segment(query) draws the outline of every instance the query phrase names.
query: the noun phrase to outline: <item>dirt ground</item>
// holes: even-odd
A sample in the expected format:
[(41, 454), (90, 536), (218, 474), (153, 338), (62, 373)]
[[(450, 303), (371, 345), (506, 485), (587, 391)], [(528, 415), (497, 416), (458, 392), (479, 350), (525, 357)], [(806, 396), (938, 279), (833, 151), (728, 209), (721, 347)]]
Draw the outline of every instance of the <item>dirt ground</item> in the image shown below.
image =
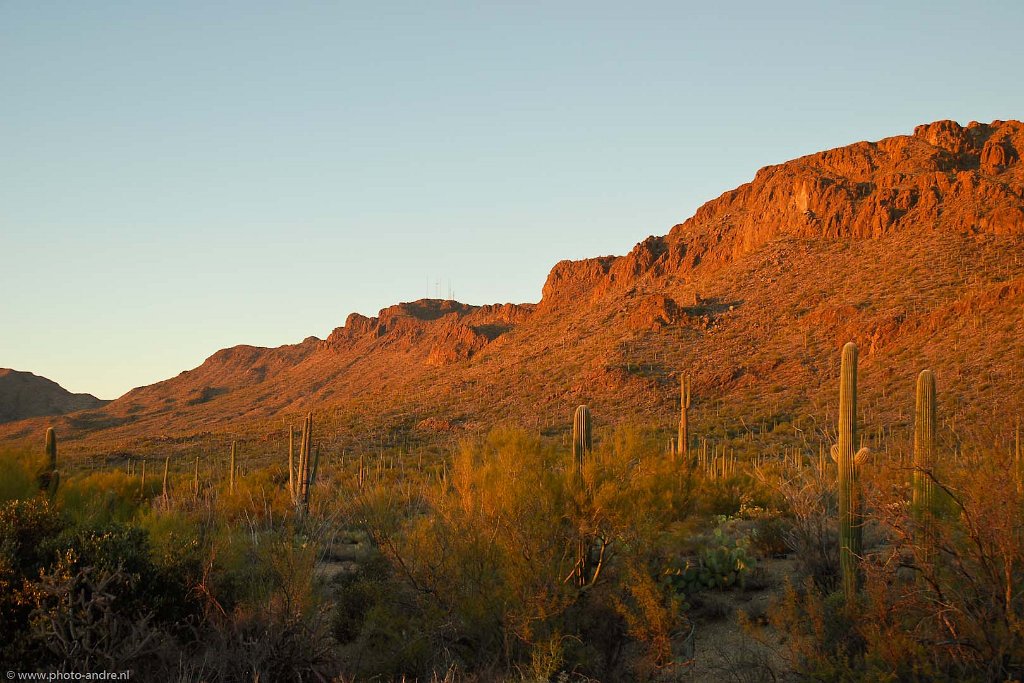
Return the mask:
[(674, 679), (681, 681), (733, 681), (739, 683), (753, 683), (788, 680), (787, 669), (781, 636), (768, 626), (762, 628), (757, 639), (745, 631), (740, 622), (741, 611), (755, 621), (765, 613), (770, 605), (782, 592), (786, 578), (792, 579), (795, 574), (795, 561), (790, 558), (760, 560), (759, 565), (763, 572), (763, 588), (756, 590), (704, 593), (696, 598), (693, 618), (696, 625), (694, 657), (692, 663), (680, 668)]

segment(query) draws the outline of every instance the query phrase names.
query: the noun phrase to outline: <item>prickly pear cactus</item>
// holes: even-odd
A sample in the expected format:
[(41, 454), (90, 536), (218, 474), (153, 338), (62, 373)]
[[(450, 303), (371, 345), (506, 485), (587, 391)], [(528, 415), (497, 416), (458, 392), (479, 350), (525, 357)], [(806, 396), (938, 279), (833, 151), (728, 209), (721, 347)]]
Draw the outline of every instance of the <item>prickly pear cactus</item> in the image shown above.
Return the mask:
[(691, 595), (706, 590), (727, 590), (735, 588), (744, 589), (747, 576), (756, 567), (756, 560), (749, 547), (750, 543), (749, 538), (743, 537), (735, 538), (727, 534), (720, 525), (695, 557), (687, 559), (683, 567), (670, 573), (671, 582), (676, 591)]

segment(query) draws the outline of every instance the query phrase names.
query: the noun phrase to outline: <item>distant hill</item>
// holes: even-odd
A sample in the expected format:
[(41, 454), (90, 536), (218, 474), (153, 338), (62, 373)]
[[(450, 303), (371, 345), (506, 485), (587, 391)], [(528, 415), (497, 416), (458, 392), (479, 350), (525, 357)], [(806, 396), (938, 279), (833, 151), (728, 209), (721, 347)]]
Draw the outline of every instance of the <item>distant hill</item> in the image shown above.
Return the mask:
[(63, 414), (102, 407), (109, 402), (85, 393), (76, 394), (69, 392), (53, 381), (29, 372), (23, 372), (0, 367), (0, 423), (20, 420), (28, 418)]
[[(878, 142), (860, 142), (764, 168), (749, 182), (709, 202), (666, 235), (644, 238), (629, 254), (560, 262), (550, 270), (540, 303), (473, 306), (452, 301), (424, 300), (390, 306), (371, 319), (354, 313), (327, 337), (273, 349), (239, 346), (219, 351), (198, 367), (157, 384), (133, 390), (100, 410), (69, 416), (57, 421), (75, 448), (87, 453), (197, 450), (238, 437), (277, 454), (305, 410), (316, 411), (319, 438), (331, 452), (384, 444), (442, 444), (508, 420), (553, 436), (568, 427), (574, 406), (589, 403), (598, 425), (640, 420), (670, 426), (678, 409), (678, 374), (692, 375), (695, 434), (722, 439), (757, 434), (813, 448), (826, 437), (834, 418), (839, 351), (851, 339), (861, 347), (861, 391), (866, 435), (905, 432), (912, 418), (914, 377), (925, 367), (936, 371), (946, 436), (959, 442), (970, 433), (1005, 441), (1024, 406), (1024, 189), (1024, 124), (1015, 120), (966, 125), (942, 120)], [(40, 438), (42, 420), (0, 428), (0, 439)]]

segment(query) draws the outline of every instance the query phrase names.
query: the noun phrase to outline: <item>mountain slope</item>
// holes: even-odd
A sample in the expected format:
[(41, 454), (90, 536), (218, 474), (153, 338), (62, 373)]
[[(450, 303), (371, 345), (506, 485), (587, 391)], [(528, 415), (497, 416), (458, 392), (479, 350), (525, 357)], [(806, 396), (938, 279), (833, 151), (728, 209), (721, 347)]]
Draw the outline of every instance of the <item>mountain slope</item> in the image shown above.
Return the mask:
[(32, 417), (58, 415), (78, 411), (98, 408), (108, 403), (89, 394), (76, 394), (69, 392), (56, 383), (46, 378), (27, 372), (22, 372), (6, 368), (0, 368), (0, 423), (21, 420)]
[[(873, 430), (905, 426), (916, 373), (926, 366), (937, 371), (945, 414), (955, 421), (957, 440), (968, 430), (1002, 435), (1014, 412), (1022, 409), (1024, 344), (1020, 333), (1024, 286), (1024, 124), (1014, 121), (967, 125), (942, 121), (916, 128), (914, 134), (849, 145), (762, 169), (751, 182), (710, 201), (665, 236), (647, 238), (625, 256), (558, 262), (550, 272), (539, 304), (476, 307), (449, 301), (426, 300), (389, 307), (373, 319), (354, 314), (328, 337), (274, 349), (235, 347), (217, 353), (198, 368), (158, 384), (134, 390), (101, 410), (69, 416), (63, 425), (83, 451), (160, 448), (187, 449), (238, 434), (276, 444), (288, 422), (305, 410), (316, 409), (327, 446), (438, 442), (506, 420), (554, 433), (564, 429), (573, 405), (587, 401), (603, 423), (640, 419), (668, 424), (677, 405), (676, 376), (683, 369), (693, 375), (697, 418), (725, 433), (786, 424), (794, 428), (779, 438), (806, 439), (827, 426), (839, 347), (850, 338), (861, 344), (865, 420)], [(30, 435), (35, 425), (23, 422), (0, 431), (9, 438)]]

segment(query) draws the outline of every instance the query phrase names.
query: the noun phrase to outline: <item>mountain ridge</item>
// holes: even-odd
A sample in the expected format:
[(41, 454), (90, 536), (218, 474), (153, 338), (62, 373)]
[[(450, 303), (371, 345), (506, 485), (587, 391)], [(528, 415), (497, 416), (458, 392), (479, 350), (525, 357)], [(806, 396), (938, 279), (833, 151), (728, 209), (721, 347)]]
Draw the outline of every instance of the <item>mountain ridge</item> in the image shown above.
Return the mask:
[(110, 403), (87, 393), (71, 393), (52, 380), (33, 373), (6, 368), (0, 368), (0, 423), (10, 422), (35, 417), (58, 415), (101, 407)]
[[(694, 390), (723, 405), (746, 401), (757, 410), (762, 397), (750, 393), (774, 376), (796, 383), (770, 405), (812, 406), (835, 345), (852, 338), (865, 346), (866, 383), (872, 385), (872, 363), (926, 362), (959, 375), (983, 358), (981, 370), (1008, 383), (1014, 398), (1020, 398), (1021, 379), (1004, 361), (1024, 357), (1018, 335), (1010, 334), (1024, 296), (1024, 169), (1017, 150), (1024, 149), (1024, 125), (1017, 121), (960, 124), (939, 120), (904, 135), (827, 150), (761, 169), (752, 180), (711, 200), (665, 235), (644, 238), (628, 254), (559, 262), (551, 268), (538, 303), (477, 306), (433, 299), (397, 304), (370, 318), (354, 313), (327, 337), (269, 349), (241, 345), (218, 351), (197, 368), (156, 384), (135, 389), (100, 410), (66, 418), (63, 427), (99, 451), (114, 441), (145, 449), (170, 434), (198, 441), (213, 433), (280, 429), (270, 425), (309, 409), (331, 412), (333, 442), (353, 442), (365, 435), (400, 434), (403, 440), (430, 439), (430, 425), (445, 425), (444, 432), (473, 431), (503, 419), (554, 430), (571, 402), (589, 402), (620, 420), (628, 409), (662, 420), (672, 413), (674, 376), (684, 368), (694, 374)], [(989, 337), (949, 335), (981, 311), (986, 314)], [(992, 389), (971, 397), (961, 409), (983, 413)], [(0, 430), (8, 439), (29, 434), (28, 424)], [(879, 406), (878, 420), (894, 420), (892, 408)]]

